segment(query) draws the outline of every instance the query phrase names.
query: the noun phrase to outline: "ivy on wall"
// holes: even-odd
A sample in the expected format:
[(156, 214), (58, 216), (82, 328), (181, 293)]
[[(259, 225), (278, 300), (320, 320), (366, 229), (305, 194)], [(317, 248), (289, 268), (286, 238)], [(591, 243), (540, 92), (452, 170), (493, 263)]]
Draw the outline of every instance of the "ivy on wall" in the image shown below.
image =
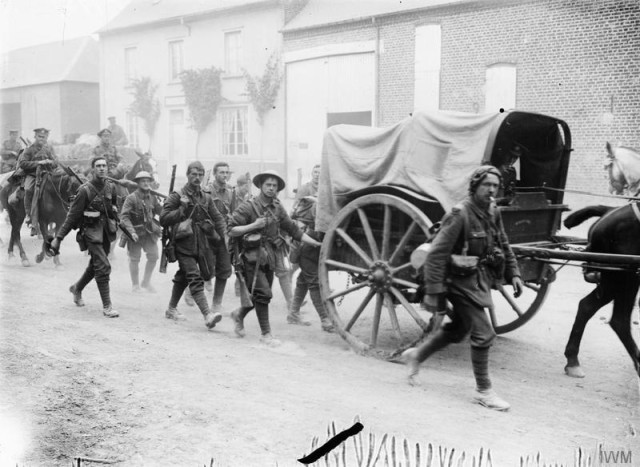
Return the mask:
[(219, 106), (223, 99), (221, 92), (221, 81), (220, 76), (223, 71), (215, 67), (208, 67), (210, 68), (186, 70), (181, 73), (180, 77), (185, 97), (185, 101), (188, 108), (191, 122), (191, 128), (195, 129), (197, 133), (196, 150), (197, 157), (201, 135), (215, 118)]
[(258, 116), (258, 121), (262, 126), (266, 114), (274, 108), (274, 104), (278, 94), (282, 79), (280, 57), (274, 52), (267, 62), (264, 72), (262, 76), (253, 76), (243, 69), (243, 74), (246, 80), (246, 90), (250, 100)]
[(151, 141), (154, 134), (156, 125), (160, 115), (160, 104), (156, 96), (158, 85), (153, 83), (150, 77), (140, 77), (131, 81), (131, 85), (133, 89), (130, 94), (134, 97), (129, 109), (132, 113), (143, 120), (145, 125), (145, 130)]

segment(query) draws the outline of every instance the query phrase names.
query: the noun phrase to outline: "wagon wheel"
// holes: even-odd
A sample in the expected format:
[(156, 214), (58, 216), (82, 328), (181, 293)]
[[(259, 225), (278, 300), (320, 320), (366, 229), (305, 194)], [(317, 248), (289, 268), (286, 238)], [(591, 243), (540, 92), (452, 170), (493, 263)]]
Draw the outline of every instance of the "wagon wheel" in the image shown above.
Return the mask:
[(547, 295), (551, 284), (555, 277), (555, 273), (551, 267), (545, 265), (541, 276), (534, 281), (524, 281), (524, 289), (522, 295), (517, 298), (513, 298), (513, 290), (510, 285), (498, 286), (497, 290), (493, 290), (492, 297), (494, 306), (489, 309), (489, 315), (491, 319), (493, 327), (497, 334), (503, 334), (514, 330), (520, 327), (526, 323), (535, 315), (542, 305)]
[[(427, 329), (429, 324), (419, 315), (419, 306), (412, 304), (412, 298), (419, 286), (412, 274), (414, 270), (409, 261), (410, 253), (426, 240), (431, 222), (428, 217), (411, 203), (395, 196), (383, 194), (371, 194), (360, 197), (347, 205), (337, 215), (324, 237), (320, 254), (319, 277), (321, 292), (327, 310), (338, 332), (356, 352), (384, 356), (397, 348), (406, 337), (401, 330), (409, 329), (421, 336)], [(387, 323), (394, 332), (390, 333), (381, 332), (381, 320), (383, 329)]]

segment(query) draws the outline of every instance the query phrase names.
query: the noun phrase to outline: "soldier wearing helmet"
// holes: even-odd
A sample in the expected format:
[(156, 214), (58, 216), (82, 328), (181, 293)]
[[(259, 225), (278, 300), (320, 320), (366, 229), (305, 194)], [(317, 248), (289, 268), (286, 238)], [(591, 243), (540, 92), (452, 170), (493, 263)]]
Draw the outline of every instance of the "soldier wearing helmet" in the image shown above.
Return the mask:
[(513, 286), (516, 298), (522, 293), (522, 283), (516, 259), (509, 245), (500, 214), (494, 203), (502, 182), (501, 172), (493, 166), (485, 165), (475, 170), (469, 179), (469, 195), (445, 217), (426, 257), (424, 268), (425, 287), (426, 291), (425, 302), (427, 310), (439, 314), (447, 313), (446, 301), (450, 302), (453, 308), (448, 314), (452, 321), (437, 328), (420, 347), (407, 350), (403, 354), (409, 369), (409, 382), (413, 384), (421, 363), (436, 351), (452, 342), (459, 342), (470, 333), (471, 357), (476, 386), (475, 402), (492, 409), (502, 411), (508, 410), (510, 406), (493, 391), (488, 369), (489, 349), (496, 335), (485, 309), (493, 306), (491, 289), (505, 280)]
[[(129, 267), (133, 292), (140, 292), (144, 290), (151, 293), (156, 293), (150, 281), (152, 274), (159, 256), (158, 241), (162, 231), (156, 216), (159, 216), (162, 210), (162, 206), (156, 197), (149, 192), (153, 181), (152, 175), (145, 171), (140, 171), (135, 175), (134, 180), (138, 185), (137, 189), (126, 197), (124, 203), (121, 214), (122, 226), (130, 233), (133, 240), (129, 239), (126, 240), (129, 259)], [(147, 260), (142, 281), (139, 284), (139, 266), (142, 250), (144, 250)]]

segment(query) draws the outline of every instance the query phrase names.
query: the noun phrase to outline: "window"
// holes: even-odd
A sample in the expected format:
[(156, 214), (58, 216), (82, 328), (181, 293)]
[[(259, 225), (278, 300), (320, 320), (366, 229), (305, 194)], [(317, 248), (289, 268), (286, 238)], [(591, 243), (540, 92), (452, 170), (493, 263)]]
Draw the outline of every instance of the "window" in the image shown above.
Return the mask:
[(237, 75), (241, 73), (242, 63), (241, 56), (242, 58), (242, 40), (241, 31), (226, 32), (224, 41), (225, 49), (225, 72), (231, 75)]
[(135, 148), (139, 148), (139, 119), (130, 112), (126, 112), (126, 126), (127, 130), (126, 133), (128, 136), (129, 141), (129, 145)]
[(498, 112), (501, 107), (506, 110), (516, 108), (516, 82), (517, 74), (515, 65), (502, 63), (493, 65), (487, 68), (486, 72), (485, 95), (485, 112), (490, 113)]
[(179, 79), (179, 75), (183, 70), (183, 40), (173, 41), (169, 42), (169, 77), (171, 81), (175, 81)]
[(137, 47), (129, 47), (124, 49), (124, 56), (125, 64), (124, 68), (125, 72), (125, 83), (128, 85), (130, 82), (138, 77), (137, 62)]
[(429, 24), (416, 27), (415, 34), (415, 68), (414, 91), (414, 108), (421, 110), (439, 109), (441, 53), (441, 26), (436, 24)]
[(238, 107), (236, 108), (227, 108), (222, 110), (222, 154), (225, 156), (231, 156), (248, 155), (248, 144), (247, 107)]

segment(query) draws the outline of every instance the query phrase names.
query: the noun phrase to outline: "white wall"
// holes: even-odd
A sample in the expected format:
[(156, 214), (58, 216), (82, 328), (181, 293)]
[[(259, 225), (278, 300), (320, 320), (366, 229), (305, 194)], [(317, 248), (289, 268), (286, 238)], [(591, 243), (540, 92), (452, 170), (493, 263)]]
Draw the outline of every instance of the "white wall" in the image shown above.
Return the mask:
[[(236, 29), (242, 29), (244, 67), (253, 75), (262, 75), (267, 61), (272, 53), (280, 50), (281, 36), (278, 31), (282, 26), (282, 12), (277, 8), (272, 8), (233, 13), (186, 23), (144, 29), (101, 37), (102, 58), (101, 69), (101, 118), (105, 125), (107, 116), (116, 115), (119, 123), (124, 126), (126, 110), (132, 100), (130, 89), (125, 86), (124, 59), (124, 48), (134, 46), (138, 48), (138, 76), (151, 76), (153, 82), (159, 85), (157, 92), (162, 110), (151, 148), (158, 161), (160, 176), (168, 172), (169, 124), (169, 109), (185, 108), (186, 161), (195, 160), (196, 132), (189, 128), (189, 116), (184, 101), (181, 83), (169, 82), (169, 41), (183, 39), (184, 69), (191, 69), (211, 67), (224, 68), (224, 32)], [(267, 116), (262, 134), (254, 111), (245, 94), (245, 81), (242, 76), (228, 77), (222, 76), (223, 86), (222, 94), (229, 104), (249, 104), (249, 156), (238, 156), (233, 160), (225, 158), (237, 174), (249, 170), (256, 173), (262, 155), (263, 160), (284, 166), (284, 82), (281, 88), (275, 107)], [(218, 117), (201, 137), (198, 157), (208, 166), (220, 159), (221, 143), (221, 123)], [(141, 123), (140, 145), (146, 150), (149, 143)]]

